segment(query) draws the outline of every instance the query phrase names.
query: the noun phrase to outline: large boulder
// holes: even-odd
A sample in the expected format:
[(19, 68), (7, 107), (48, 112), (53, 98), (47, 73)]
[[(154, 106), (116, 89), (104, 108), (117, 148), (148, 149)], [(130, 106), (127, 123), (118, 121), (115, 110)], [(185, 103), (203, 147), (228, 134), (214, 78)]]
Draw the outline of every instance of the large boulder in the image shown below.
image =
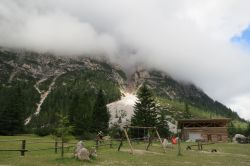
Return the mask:
[(90, 160), (90, 155), (89, 150), (85, 148), (82, 148), (78, 151), (77, 156), (78, 159), (83, 161), (84, 160)]
[(74, 152), (74, 155), (77, 159), (77, 155), (80, 150), (85, 147), (83, 143), (83, 141), (80, 141), (76, 144)]
[(89, 156), (90, 158), (97, 157), (96, 149), (97, 148), (93, 147), (89, 149)]
[(89, 151), (87, 148), (82, 148), (78, 151), (77, 156), (78, 159), (83, 161), (84, 160), (90, 160), (90, 158), (97, 157), (96, 150), (95, 148), (91, 148)]

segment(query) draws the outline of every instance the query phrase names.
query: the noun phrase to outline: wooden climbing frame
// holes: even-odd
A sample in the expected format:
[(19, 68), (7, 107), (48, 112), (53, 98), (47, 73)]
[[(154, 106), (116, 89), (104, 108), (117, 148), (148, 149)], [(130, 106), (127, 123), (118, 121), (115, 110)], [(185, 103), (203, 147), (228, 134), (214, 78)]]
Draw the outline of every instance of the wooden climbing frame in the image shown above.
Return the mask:
[[(130, 148), (131, 154), (134, 154), (134, 149), (131, 143), (130, 139), (128, 135), (128, 129), (150, 129), (154, 131), (155, 132), (160, 143), (161, 144), (165, 154), (166, 150), (161, 139), (156, 127), (148, 127), (132, 126), (124, 126), (123, 129), (123, 131), (127, 141)], [(118, 148), (118, 150), (119, 152), (121, 147), (122, 147), (124, 139), (124, 137), (121, 131), (120, 135), (121, 139), (120, 144)], [(147, 151), (149, 147), (152, 143), (152, 139), (153, 138), (149, 137), (148, 144), (146, 148)]]

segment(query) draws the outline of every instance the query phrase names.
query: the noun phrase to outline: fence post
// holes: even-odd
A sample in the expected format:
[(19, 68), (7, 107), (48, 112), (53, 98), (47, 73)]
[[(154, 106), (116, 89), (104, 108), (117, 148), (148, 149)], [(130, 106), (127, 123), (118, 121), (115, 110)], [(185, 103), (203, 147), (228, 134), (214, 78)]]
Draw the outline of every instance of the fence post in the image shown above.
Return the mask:
[(112, 139), (110, 139), (110, 148), (112, 148)]
[(64, 143), (62, 139), (61, 146), (61, 157), (65, 156), (64, 155)]
[(98, 149), (99, 144), (99, 140), (97, 138), (96, 140), (96, 149)]
[(55, 153), (57, 154), (58, 145), (58, 141), (56, 139), (55, 141)]
[(22, 140), (21, 151), (21, 156), (24, 156), (25, 154), (25, 153), (26, 149), (25, 151), (26, 145), (26, 140)]

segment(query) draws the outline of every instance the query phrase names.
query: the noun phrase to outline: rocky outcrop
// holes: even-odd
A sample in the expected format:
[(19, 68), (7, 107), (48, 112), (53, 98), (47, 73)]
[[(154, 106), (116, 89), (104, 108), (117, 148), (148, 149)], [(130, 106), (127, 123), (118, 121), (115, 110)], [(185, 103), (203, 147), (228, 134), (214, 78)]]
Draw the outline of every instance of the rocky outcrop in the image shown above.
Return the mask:
[(74, 155), (76, 159), (78, 154), (78, 153), (80, 150), (80, 149), (84, 148), (84, 145), (82, 141), (79, 141), (76, 145), (74, 151)]
[(89, 161), (91, 159), (89, 158), (97, 157), (96, 150), (95, 148), (91, 148), (89, 151), (87, 148), (85, 148), (82, 141), (79, 141), (76, 145), (74, 152), (74, 157), (78, 159), (83, 161), (85, 160)]

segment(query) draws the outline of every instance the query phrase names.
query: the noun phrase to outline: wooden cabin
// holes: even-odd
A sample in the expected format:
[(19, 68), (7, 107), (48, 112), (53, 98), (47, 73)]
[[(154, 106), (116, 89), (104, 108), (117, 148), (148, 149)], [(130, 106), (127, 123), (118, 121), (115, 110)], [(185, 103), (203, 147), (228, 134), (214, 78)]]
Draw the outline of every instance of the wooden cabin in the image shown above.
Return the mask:
[(227, 118), (226, 118), (224, 119), (186, 119), (178, 120), (178, 129), (181, 129), (181, 136), (182, 140), (186, 140), (195, 141), (198, 139), (202, 140), (206, 142), (210, 142), (208, 141), (215, 142), (227, 142), (228, 140), (228, 133), (227, 128), (228, 130), (228, 123), (232, 120)]

